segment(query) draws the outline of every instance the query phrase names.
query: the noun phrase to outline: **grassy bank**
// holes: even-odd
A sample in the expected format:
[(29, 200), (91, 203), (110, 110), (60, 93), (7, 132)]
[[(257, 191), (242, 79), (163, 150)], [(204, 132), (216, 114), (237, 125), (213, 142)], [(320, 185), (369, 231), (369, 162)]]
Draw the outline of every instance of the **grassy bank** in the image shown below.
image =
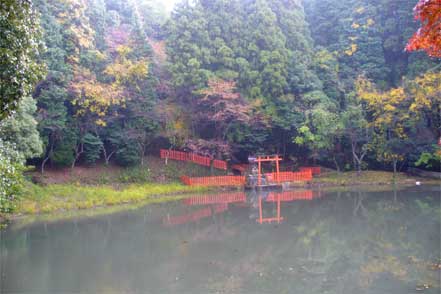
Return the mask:
[(113, 164), (107, 166), (103, 164), (99, 164), (92, 166), (78, 166), (73, 169), (69, 168), (55, 169), (47, 168), (43, 175), (38, 171), (28, 173), (28, 177), (34, 181), (43, 184), (75, 184), (79, 183), (89, 185), (105, 185), (124, 184), (164, 183), (174, 183), (180, 181), (180, 177), (184, 175), (194, 177), (217, 175), (226, 175), (225, 171), (213, 169), (187, 162), (169, 160), (167, 165), (164, 160), (154, 156), (148, 156), (144, 158), (145, 166), (137, 166), (124, 168)]
[[(116, 169), (112, 167), (99, 166), (66, 171), (52, 171), (46, 175), (42, 185), (28, 183), (25, 188), (24, 195), (18, 204), (16, 214), (21, 215), (50, 214), (123, 205), (154, 202), (161, 198), (173, 199), (170, 195), (208, 191), (208, 188), (185, 186), (178, 183), (179, 176), (186, 174), (193, 176), (209, 175), (213, 172), (207, 168), (180, 162), (170, 162), (166, 166), (163, 161), (152, 157), (148, 161), (148, 167), (137, 167), (130, 169)], [(394, 180), (393, 173), (381, 171), (363, 171), (360, 176), (355, 172), (346, 172), (338, 173), (334, 171), (328, 171), (319, 176), (315, 176), (311, 183), (298, 183), (292, 187), (314, 187), (383, 186), (393, 185)], [(397, 173), (395, 180), (396, 185), (415, 185), (416, 180), (425, 184), (439, 184), (439, 181), (415, 177), (402, 173)]]
[[(312, 182), (313, 185), (332, 186), (353, 186), (376, 185), (392, 185), (394, 182), (394, 176), (392, 172), (382, 171), (362, 171), (360, 175), (352, 171), (350, 172), (327, 172), (315, 177)], [(438, 180), (410, 176), (404, 173), (397, 173), (395, 177), (395, 183), (398, 185), (414, 185), (418, 181), (424, 184), (437, 184), (441, 182)]]
[(24, 195), (18, 204), (16, 214), (28, 214), (53, 213), (63, 211), (69, 211), (87, 209), (131, 203), (149, 202), (153, 202), (161, 196), (170, 195), (176, 195), (185, 193), (202, 192), (207, 190), (207, 188), (185, 186), (178, 183), (161, 184), (149, 183), (143, 184), (130, 185), (119, 188), (106, 185), (94, 186), (83, 186), (71, 184), (56, 184), (44, 186), (40, 186), (33, 184), (26, 185)]

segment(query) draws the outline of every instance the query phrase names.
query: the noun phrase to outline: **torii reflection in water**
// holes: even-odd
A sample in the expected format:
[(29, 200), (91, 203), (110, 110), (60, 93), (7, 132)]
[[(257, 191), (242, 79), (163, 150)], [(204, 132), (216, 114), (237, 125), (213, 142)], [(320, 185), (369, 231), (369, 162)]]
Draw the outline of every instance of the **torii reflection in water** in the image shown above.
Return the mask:
[[(177, 216), (168, 216), (163, 219), (163, 224), (167, 226), (176, 225), (197, 221), (204, 218), (227, 211), (231, 205), (239, 207), (250, 208), (250, 212), (249, 219), (255, 219), (259, 224), (270, 223), (281, 223), (284, 219), (281, 215), (281, 203), (303, 200), (309, 201), (314, 199), (314, 194), (312, 190), (276, 192), (257, 192), (253, 190), (247, 199), (245, 192), (227, 193), (198, 196), (185, 199), (181, 202), (186, 206), (196, 206), (201, 208), (186, 214)], [(264, 203), (276, 203), (276, 212), (274, 217), (264, 217)], [(320, 197), (319, 193), (316, 197)]]
[[(256, 193), (254, 190), (251, 196), (251, 206), (254, 211), (258, 210), (258, 219), (257, 217), (257, 213), (251, 213), (249, 218), (254, 218), (256, 215), (256, 220), (259, 224), (268, 223), (276, 223), (280, 224), (284, 219), (281, 215), (281, 202), (289, 202), (303, 200), (309, 201), (314, 199), (314, 194), (312, 190), (305, 190), (303, 191), (290, 191), (280, 192), (260, 193)], [(275, 216), (271, 217), (263, 217), (263, 206), (265, 202), (269, 202), (276, 203), (276, 211)]]

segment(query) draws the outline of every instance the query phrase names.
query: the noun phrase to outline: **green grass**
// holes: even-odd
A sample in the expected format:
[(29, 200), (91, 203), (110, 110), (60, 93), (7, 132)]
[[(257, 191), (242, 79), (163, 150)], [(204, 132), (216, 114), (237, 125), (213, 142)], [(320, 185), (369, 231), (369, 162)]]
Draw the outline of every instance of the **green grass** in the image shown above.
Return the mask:
[(147, 201), (154, 202), (159, 196), (172, 195), (195, 192), (202, 192), (207, 190), (207, 188), (187, 186), (178, 183), (160, 184), (155, 184), (151, 183), (125, 186), (121, 188), (117, 188), (105, 185), (95, 186), (83, 186), (71, 184), (57, 184), (45, 186), (40, 186), (28, 183), (26, 186), (23, 198), (18, 202), (17, 214), (27, 214), (52, 213), (56, 212), (86, 209), (116, 205), (145, 202)]
[[(356, 172), (340, 172), (342, 173), (333, 172), (325, 173), (313, 179), (313, 183), (317, 184), (338, 185), (344, 186), (347, 185), (388, 185), (393, 184), (393, 172), (377, 171), (362, 171), (359, 177)], [(434, 182), (429, 179), (422, 179), (417, 177), (409, 176), (403, 173), (397, 173), (396, 175), (395, 182), (398, 184), (415, 184), (415, 181), (420, 181), (428, 184)]]

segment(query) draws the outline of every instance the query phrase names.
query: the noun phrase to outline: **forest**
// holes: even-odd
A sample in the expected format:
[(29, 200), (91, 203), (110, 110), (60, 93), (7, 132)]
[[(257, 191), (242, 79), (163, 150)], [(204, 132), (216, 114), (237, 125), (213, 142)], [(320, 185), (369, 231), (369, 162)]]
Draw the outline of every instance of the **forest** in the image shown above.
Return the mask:
[(1, 59), (0, 148), (0, 210), (9, 211), (24, 179), (21, 173), (33, 165), (43, 174), (47, 169), (104, 164), (128, 167), (144, 164), (146, 154), (158, 154), (160, 148), (183, 150), (235, 163), (246, 162), (249, 155), (276, 153), (296, 164), (315, 164), (341, 171), (369, 169), (399, 171), (412, 167), (435, 171), (440, 170), (441, 152), (441, 3), (437, 0), (344, 0), (209, 0), (179, 1), (170, 13), (160, 0), (6, 0), (1, 3), (0, 19)]

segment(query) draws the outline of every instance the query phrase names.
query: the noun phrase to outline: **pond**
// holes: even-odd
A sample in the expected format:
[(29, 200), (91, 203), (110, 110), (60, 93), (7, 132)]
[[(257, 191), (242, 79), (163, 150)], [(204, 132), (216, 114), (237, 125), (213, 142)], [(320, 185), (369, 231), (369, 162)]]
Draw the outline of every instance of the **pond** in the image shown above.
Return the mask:
[(23, 227), (13, 223), (1, 233), (1, 293), (247, 293), (426, 293), (440, 293), (440, 186), (419, 186), (396, 191), (371, 192), (354, 188), (339, 192), (303, 190), (261, 194), (237, 192), (200, 195), (172, 203), (147, 206), (139, 209), (110, 215), (46, 223), (36, 223)]

